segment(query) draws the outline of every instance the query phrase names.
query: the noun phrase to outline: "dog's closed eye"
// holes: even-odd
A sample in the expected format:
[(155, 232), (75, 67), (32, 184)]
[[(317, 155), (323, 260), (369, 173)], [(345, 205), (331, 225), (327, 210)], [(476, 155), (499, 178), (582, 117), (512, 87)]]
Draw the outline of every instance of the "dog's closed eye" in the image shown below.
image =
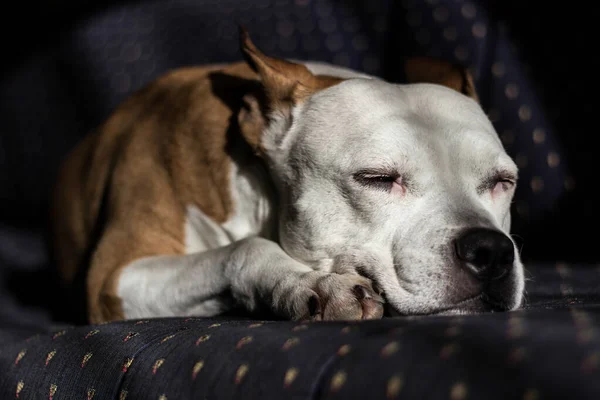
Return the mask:
[(493, 196), (499, 195), (512, 189), (516, 186), (516, 182), (517, 178), (513, 175), (508, 173), (496, 173), (484, 181), (478, 188), (478, 192), (481, 194), (490, 190)]
[(362, 185), (376, 189), (383, 190), (390, 192), (394, 192), (398, 191), (400, 194), (404, 194), (406, 190), (406, 185), (402, 176), (396, 172), (375, 170), (363, 170), (354, 174), (353, 176), (356, 181)]

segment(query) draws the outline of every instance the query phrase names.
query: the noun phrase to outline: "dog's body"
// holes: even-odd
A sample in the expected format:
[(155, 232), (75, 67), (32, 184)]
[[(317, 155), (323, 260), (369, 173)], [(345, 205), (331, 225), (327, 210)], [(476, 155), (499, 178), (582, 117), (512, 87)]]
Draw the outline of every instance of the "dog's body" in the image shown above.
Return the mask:
[(437, 84), (394, 85), (348, 70), (320, 64), (301, 65), (265, 56), (243, 35), (242, 46), (249, 63), (178, 70), (163, 77), (127, 100), (98, 131), (86, 138), (65, 162), (61, 171), (54, 203), (54, 232), (57, 259), (66, 280), (72, 281), (79, 268), (87, 268), (88, 313), (91, 323), (117, 319), (191, 315), (212, 316), (238, 306), (253, 311), (263, 307), (287, 319), (366, 319), (382, 317), (384, 299), (399, 314), (447, 313), (516, 308), (522, 303), (523, 269), (508, 233), (510, 226), (509, 208), (517, 172), (477, 102), (458, 92), (475, 97), (469, 77), (444, 68), (421, 78), (419, 64), (411, 75)]

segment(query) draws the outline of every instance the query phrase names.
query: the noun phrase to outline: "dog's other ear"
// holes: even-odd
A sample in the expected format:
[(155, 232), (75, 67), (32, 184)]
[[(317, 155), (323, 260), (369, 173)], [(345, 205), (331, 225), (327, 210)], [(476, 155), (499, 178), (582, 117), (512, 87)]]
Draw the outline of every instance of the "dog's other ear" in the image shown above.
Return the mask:
[(475, 87), (472, 76), (468, 70), (458, 65), (439, 59), (428, 57), (411, 57), (405, 63), (405, 71), (406, 77), (409, 83), (431, 83), (443, 85), (453, 89), (470, 97), (479, 102), (479, 99)]
[(265, 89), (269, 109), (285, 110), (298, 103), (315, 93), (341, 82), (344, 79), (328, 76), (314, 75), (303, 65), (265, 55), (253, 44), (247, 31), (244, 27), (240, 26), (240, 44), (242, 52), (246, 61), (253, 70), (258, 73)]

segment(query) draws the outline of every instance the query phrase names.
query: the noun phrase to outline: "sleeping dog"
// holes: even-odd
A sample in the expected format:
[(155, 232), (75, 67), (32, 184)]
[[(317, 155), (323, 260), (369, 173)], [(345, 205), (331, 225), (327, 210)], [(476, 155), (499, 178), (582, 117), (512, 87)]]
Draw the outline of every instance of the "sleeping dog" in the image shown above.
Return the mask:
[(321, 63), (287, 61), (266, 55), (253, 44), (247, 32), (241, 28), (240, 43), (245, 62), (180, 69), (168, 73), (131, 96), (99, 128), (84, 139), (67, 158), (61, 168), (54, 197), (53, 234), (58, 265), (66, 283), (85, 270), (88, 319), (93, 323), (124, 319), (176, 316), (214, 316), (240, 307), (249, 313), (267, 310), (281, 318), (293, 320), (348, 320), (381, 318), (385, 311), (393, 315), (455, 314), (518, 309), (524, 292), (523, 266), (510, 235), (510, 208), (518, 171), (479, 104), (471, 76), (462, 68), (435, 59), (413, 58), (406, 62), (407, 84), (394, 84), (353, 71)]

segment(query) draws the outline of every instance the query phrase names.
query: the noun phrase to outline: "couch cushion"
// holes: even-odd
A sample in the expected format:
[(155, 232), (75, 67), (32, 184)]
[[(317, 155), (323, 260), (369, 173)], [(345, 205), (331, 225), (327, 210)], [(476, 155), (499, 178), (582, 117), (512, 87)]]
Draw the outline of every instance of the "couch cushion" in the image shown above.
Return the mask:
[(14, 332), (0, 332), (0, 398), (39, 398), (143, 399), (242, 398), (358, 398), (381, 399), (408, 398), (495, 399), (600, 398), (600, 346), (598, 333), (600, 316), (600, 269), (587, 266), (530, 267), (529, 274), (528, 305), (520, 311), (469, 316), (390, 318), (378, 321), (305, 323), (248, 320), (184, 318), (127, 321), (94, 326), (66, 327), (24, 339)]

